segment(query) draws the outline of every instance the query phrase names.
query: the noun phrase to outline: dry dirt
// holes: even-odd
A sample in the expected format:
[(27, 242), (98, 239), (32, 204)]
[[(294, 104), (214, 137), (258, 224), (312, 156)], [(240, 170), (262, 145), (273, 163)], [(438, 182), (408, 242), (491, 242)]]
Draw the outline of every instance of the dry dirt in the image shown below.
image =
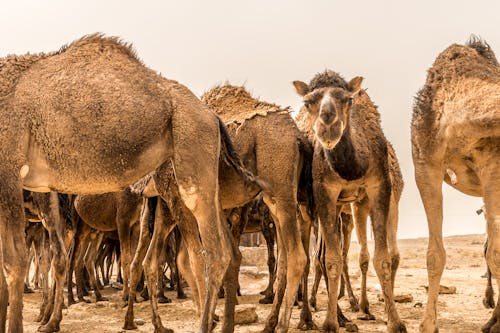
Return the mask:
[[(485, 271), (484, 260), (482, 256), (484, 235), (451, 236), (444, 240), (447, 251), (447, 262), (442, 281), (442, 285), (457, 287), (457, 294), (439, 296), (439, 316), (440, 332), (479, 332), (481, 327), (490, 317), (492, 310), (485, 309), (482, 304), (482, 299), (486, 281), (482, 276)], [(418, 239), (400, 240), (401, 262), (396, 281), (396, 294), (411, 294), (414, 302), (397, 305), (398, 312), (406, 324), (409, 332), (418, 332), (418, 326), (425, 309), (414, 305), (419, 302), (426, 306), (426, 293), (423, 286), (427, 284), (427, 277), (425, 259), (427, 239)], [(63, 320), (61, 324), (61, 332), (121, 332), (125, 311), (121, 306), (120, 293), (108, 286), (102, 293), (111, 300), (107, 302), (74, 305), (63, 311)], [(245, 270), (262, 272), (263, 277), (255, 278), (253, 273), (240, 274), (240, 280), (243, 296), (239, 298), (240, 304), (257, 304), (258, 322), (254, 324), (237, 326), (235, 332), (261, 332), (271, 305), (258, 305), (259, 292), (264, 289), (267, 283), (266, 251), (264, 247), (259, 248), (241, 248), (244, 256), (243, 265), (257, 267), (252, 269), (248, 266)], [(167, 295), (174, 299), (173, 303), (159, 305), (164, 325), (178, 332), (197, 332), (197, 321), (192, 301), (175, 299), (174, 292)], [(385, 332), (383, 303), (378, 301), (376, 286), (378, 282), (371, 264), (368, 280), (370, 307), (377, 320), (369, 322), (357, 320), (357, 314), (348, 310), (348, 303), (345, 299), (340, 302), (344, 313), (358, 325), (360, 332)], [(38, 326), (34, 321), (42, 295), (38, 291), (34, 294), (25, 295), (24, 320), (26, 332), (35, 332)], [(153, 332), (149, 302), (143, 302), (135, 305), (135, 315), (146, 322), (138, 328), (137, 332)], [(351, 247), (350, 262), (350, 270), (355, 293), (359, 294), (359, 270), (357, 266), (358, 250), (357, 244), (353, 243)], [(326, 314), (326, 292), (323, 280), (318, 295), (318, 311), (313, 314), (316, 323), (321, 326)], [(297, 324), (300, 310), (295, 306), (292, 316), (290, 332), (301, 332), (294, 328)], [(218, 307), (219, 314), (222, 309), (222, 302)]]

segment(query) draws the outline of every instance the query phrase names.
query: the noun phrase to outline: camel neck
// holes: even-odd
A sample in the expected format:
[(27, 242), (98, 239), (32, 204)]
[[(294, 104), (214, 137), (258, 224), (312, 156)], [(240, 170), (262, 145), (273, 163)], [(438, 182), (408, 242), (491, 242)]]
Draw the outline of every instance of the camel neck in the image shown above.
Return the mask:
[(368, 166), (366, 160), (362, 159), (356, 146), (356, 144), (352, 138), (350, 127), (347, 127), (337, 145), (331, 150), (322, 148), (326, 160), (330, 167), (342, 178), (349, 181), (355, 180), (361, 178), (366, 172)]

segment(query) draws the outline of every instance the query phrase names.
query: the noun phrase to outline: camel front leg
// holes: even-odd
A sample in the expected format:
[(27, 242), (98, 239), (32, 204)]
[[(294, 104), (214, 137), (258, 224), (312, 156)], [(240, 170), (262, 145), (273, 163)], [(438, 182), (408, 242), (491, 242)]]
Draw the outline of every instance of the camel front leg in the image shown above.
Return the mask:
[(367, 222), (369, 211), (369, 199), (366, 197), (359, 202), (352, 205), (354, 222), (358, 240), (360, 245), (359, 264), (362, 276), (361, 285), (361, 294), (359, 306), (361, 311), (365, 315), (364, 319), (369, 320), (375, 320), (375, 317), (369, 312), (369, 302), (367, 296), (367, 275), (369, 267), (370, 257), (367, 241)]

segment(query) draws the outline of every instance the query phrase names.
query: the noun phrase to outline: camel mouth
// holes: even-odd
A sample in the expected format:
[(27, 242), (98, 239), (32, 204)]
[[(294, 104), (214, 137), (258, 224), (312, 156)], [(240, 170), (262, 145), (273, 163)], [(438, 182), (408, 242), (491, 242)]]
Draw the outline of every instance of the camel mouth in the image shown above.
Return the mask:
[(339, 126), (325, 126), (324, 124), (317, 122), (315, 126), (315, 133), (317, 138), (321, 144), (325, 149), (332, 150), (336, 146), (340, 139), (342, 135), (342, 127), (343, 127), (341, 123), (337, 123)]

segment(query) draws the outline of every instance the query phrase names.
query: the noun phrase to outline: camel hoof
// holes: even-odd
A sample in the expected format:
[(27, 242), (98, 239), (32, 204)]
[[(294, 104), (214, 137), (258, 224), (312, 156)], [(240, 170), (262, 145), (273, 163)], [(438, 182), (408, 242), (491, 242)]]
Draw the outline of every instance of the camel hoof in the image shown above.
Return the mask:
[(133, 320), (131, 321), (126, 321), (123, 327), (124, 330), (136, 330), (138, 328), (136, 324), (135, 324)]
[(109, 300), (109, 299), (105, 297), (104, 297), (100, 296), (102, 297), (96, 298), (96, 302), (110, 301)]
[(187, 297), (187, 295), (183, 293), (177, 295), (177, 299), (186, 299)]
[(485, 308), (490, 309), (494, 309), (495, 307), (495, 302), (493, 298), (488, 297), (484, 297), (483, 300), (483, 304)]
[(329, 333), (339, 333), (340, 331), (338, 324), (334, 323), (325, 323), (323, 326), (322, 332)]
[(163, 295), (158, 297), (158, 303), (163, 304), (167, 304), (172, 302), (172, 300), (171, 299)]
[(47, 325), (43, 325), (38, 328), (38, 332), (58, 332), (60, 329), (58, 324), (45, 324)]
[(404, 324), (400, 322), (396, 322), (398, 323), (393, 323), (388, 325), (387, 330), (387, 332), (392, 333), (408, 333)]
[(298, 325), (297, 328), (303, 331), (312, 330), (318, 330), (318, 326), (316, 325), (312, 319), (308, 320), (301, 320)]
[(173, 333), (175, 332), (171, 329), (163, 327), (158, 327), (160, 328), (155, 328), (154, 333)]
[(369, 321), (376, 320), (375, 316), (370, 313), (364, 313), (360, 315), (357, 318), (357, 319), (365, 321)]

